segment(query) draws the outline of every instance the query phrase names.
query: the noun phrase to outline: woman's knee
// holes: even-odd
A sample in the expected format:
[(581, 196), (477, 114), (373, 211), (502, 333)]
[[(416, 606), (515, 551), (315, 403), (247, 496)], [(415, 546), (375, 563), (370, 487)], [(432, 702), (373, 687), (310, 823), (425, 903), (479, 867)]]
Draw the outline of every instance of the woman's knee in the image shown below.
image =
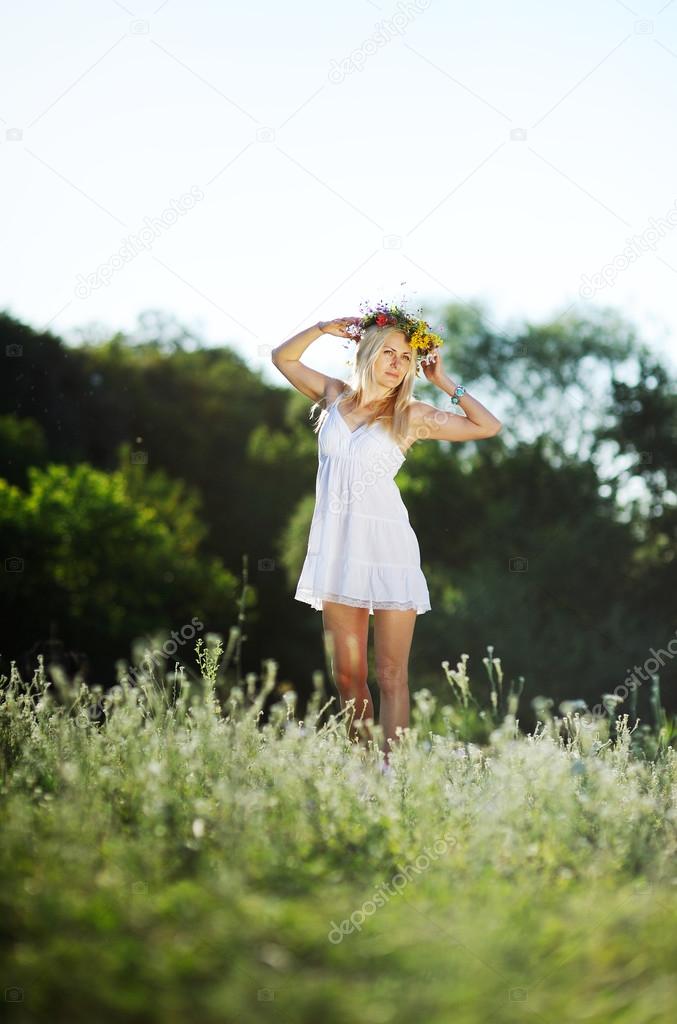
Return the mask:
[(334, 629), (325, 631), (326, 643), (331, 662), (332, 673), (336, 686), (342, 694), (346, 692), (350, 697), (354, 690), (355, 695), (366, 687), (368, 672), (366, 644), (367, 638), (355, 630), (342, 630)]
[(335, 666), (333, 674), (335, 684), (341, 696), (347, 699), (353, 696), (357, 698), (366, 696), (367, 684), (367, 668), (366, 664), (362, 666)]
[(408, 688), (408, 668), (406, 664), (393, 660), (385, 658), (377, 661), (376, 666), (376, 674), (377, 680), (381, 693), (387, 694), (400, 692)]

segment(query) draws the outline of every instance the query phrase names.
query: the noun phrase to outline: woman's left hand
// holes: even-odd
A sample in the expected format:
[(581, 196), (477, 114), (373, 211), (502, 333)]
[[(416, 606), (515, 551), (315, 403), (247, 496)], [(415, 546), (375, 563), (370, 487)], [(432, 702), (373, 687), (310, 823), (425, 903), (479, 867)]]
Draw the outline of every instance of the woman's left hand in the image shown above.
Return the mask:
[(429, 362), (420, 364), (427, 380), (441, 388), (446, 375), (444, 369), (441, 357), (438, 351), (434, 351)]

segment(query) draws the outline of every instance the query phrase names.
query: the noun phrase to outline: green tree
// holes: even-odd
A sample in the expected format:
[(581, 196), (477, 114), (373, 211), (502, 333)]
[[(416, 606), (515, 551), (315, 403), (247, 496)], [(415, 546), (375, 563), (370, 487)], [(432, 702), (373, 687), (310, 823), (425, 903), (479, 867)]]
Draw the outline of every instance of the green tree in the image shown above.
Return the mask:
[(47, 441), (43, 427), (32, 417), (21, 418), (13, 414), (0, 415), (0, 464), (4, 478), (9, 482), (21, 486), (26, 485), (28, 467), (42, 465), (47, 461)]
[(138, 475), (133, 484), (124, 470), (107, 474), (86, 464), (71, 466), (51, 464), (44, 468), (29, 468), (29, 486), (26, 492), (0, 478), (0, 533), (3, 537), (3, 583), (1, 600), (3, 621), (14, 621), (13, 650), (2, 652), (14, 656), (18, 648), (27, 648), (38, 638), (54, 630), (65, 643), (114, 660), (129, 653), (131, 640), (153, 630), (187, 625), (195, 615), (210, 628), (225, 630), (234, 618), (236, 581), (217, 558), (202, 556), (199, 549), (205, 528), (196, 515), (194, 498), (159, 473), (151, 476), (145, 491)]

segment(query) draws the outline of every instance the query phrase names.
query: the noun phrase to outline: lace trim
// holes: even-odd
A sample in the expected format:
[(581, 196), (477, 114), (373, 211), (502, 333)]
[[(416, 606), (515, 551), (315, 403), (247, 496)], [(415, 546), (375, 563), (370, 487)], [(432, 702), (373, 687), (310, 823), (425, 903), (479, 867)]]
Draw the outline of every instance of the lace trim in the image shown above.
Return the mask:
[(343, 595), (329, 594), (315, 595), (307, 591), (300, 591), (295, 595), (298, 600), (329, 601), (344, 604), (354, 607), (372, 608), (378, 610), (415, 610), (419, 612), (430, 610), (429, 606), (418, 604), (412, 601), (403, 603), (395, 602), (372, 601), (348, 597)]

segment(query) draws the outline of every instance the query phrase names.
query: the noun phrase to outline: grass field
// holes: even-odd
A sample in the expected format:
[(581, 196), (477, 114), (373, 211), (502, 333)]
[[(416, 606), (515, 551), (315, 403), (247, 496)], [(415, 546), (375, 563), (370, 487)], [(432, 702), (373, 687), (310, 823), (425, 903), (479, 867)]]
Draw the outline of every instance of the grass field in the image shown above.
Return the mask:
[[(0, 699), (2, 993), (5, 1019), (18, 1022), (321, 1022), (325, 1024), (467, 1024), (514, 1021), (649, 1024), (672, 1020), (677, 999), (676, 752), (664, 736), (638, 747), (624, 717), (609, 721), (549, 716), (531, 736), (518, 732), (513, 708), (471, 718), (470, 685), (459, 663), (445, 708), (423, 691), (413, 699), (412, 724), (393, 753), (391, 774), (380, 772), (378, 752), (349, 744), (343, 717), (321, 713), (320, 688), (299, 723), (293, 691), (282, 695), (263, 723), (260, 711), (275, 681), (252, 679), (219, 697), (214, 653), (202, 661), (202, 681), (140, 679), (104, 695), (64, 680), (49, 687), (40, 671), (31, 682), (3, 677)], [(467, 737), (484, 721), (487, 736), (479, 743)]]

